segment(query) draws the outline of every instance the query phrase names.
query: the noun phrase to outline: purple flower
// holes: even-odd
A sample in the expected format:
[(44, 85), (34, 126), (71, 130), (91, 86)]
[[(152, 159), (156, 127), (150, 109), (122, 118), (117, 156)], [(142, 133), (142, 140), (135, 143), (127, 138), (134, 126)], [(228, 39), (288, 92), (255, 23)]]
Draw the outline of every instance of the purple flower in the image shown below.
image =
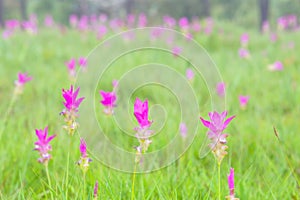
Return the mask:
[(48, 136), (48, 128), (47, 126), (44, 130), (42, 129), (37, 129), (35, 130), (36, 134), (37, 138), (38, 136), (38, 141), (34, 143), (35, 145), (35, 146), (34, 150), (39, 151), (41, 157), (38, 160), (40, 163), (47, 164), (51, 157), (51, 156), (49, 153), (49, 151), (52, 151), (52, 148), (50, 144), (49, 145), (50, 141), (57, 135), (53, 135), (49, 137)]
[(32, 80), (32, 77), (28, 76), (27, 73), (23, 73), (19, 72), (18, 75), (18, 80), (15, 81), (16, 86), (21, 86), (26, 85), (24, 84)]
[(240, 40), (242, 46), (245, 47), (248, 45), (249, 39), (249, 35), (246, 33), (245, 33), (241, 35)]
[(69, 90), (62, 89), (62, 93), (63, 97), (65, 100), (63, 103), (66, 109), (70, 112), (78, 112), (78, 108), (81, 103), (84, 99), (84, 97), (82, 97), (78, 99), (77, 98), (80, 88), (78, 87), (74, 92), (73, 86), (72, 84)]
[(182, 52), (182, 48), (177, 46), (175, 46), (174, 48), (173, 46), (172, 52), (174, 57), (178, 57), (181, 53)]
[(230, 168), (230, 172), (228, 176), (227, 175), (228, 180), (229, 194), (230, 195), (226, 196), (226, 199), (233, 200), (237, 200), (239, 199), (235, 197), (234, 190), (235, 189), (234, 184), (234, 169), (232, 168)]
[(211, 121), (204, 120), (202, 117), (200, 118), (202, 122), (202, 124), (206, 127), (210, 129), (210, 131), (215, 132), (213, 133), (219, 134), (223, 132), (223, 131), (228, 125), (235, 116), (232, 116), (226, 119), (225, 119), (227, 115), (227, 111), (221, 112), (223, 113), (219, 113), (215, 111), (213, 112), (211, 112), (207, 115), (209, 115)]
[(250, 54), (248, 50), (244, 48), (240, 48), (238, 54), (239, 52), (239, 56), (242, 58), (250, 58)]
[(79, 66), (84, 68), (85, 66), (86, 68), (87, 63), (87, 59), (84, 57), (80, 57), (78, 61)]
[(76, 66), (76, 62), (75, 58), (72, 58), (64, 64), (67, 66), (69, 74), (71, 77), (74, 77), (76, 73), (76, 68), (75, 70)]
[(273, 71), (282, 71), (283, 70), (283, 66), (282, 62), (278, 61), (277, 61), (272, 64), (268, 66), (268, 70)]
[(190, 81), (192, 81), (194, 78), (194, 73), (192, 69), (190, 68), (189, 67), (186, 71), (186, 78)]
[(239, 97), (240, 107), (243, 109), (245, 109), (248, 103), (250, 97), (248, 96), (244, 96), (240, 95)]
[(87, 151), (87, 147), (86, 143), (83, 138), (80, 138), (80, 142), (79, 149), (81, 154), (81, 158), (80, 159), (77, 163), (85, 174), (88, 169), (89, 165), (89, 164), (92, 160), (88, 157)]
[(186, 138), (187, 136), (188, 129), (187, 128), (186, 124), (182, 122), (179, 127), (181, 136), (183, 137), (181, 138)]
[(221, 82), (217, 83), (216, 87), (216, 91), (219, 96), (222, 97), (225, 95), (225, 90), (226, 86), (224, 82)]
[(98, 191), (99, 185), (97, 180), (95, 183), (93, 195), (94, 200), (96, 200), (98, 197)]
[(148, 102), (147, 98), (143, 103), (139, 98), (136, 98), (134, 105), (134, 114), (139, 124), (141, 129), (149, 128), (152, 122), (148, 120)]

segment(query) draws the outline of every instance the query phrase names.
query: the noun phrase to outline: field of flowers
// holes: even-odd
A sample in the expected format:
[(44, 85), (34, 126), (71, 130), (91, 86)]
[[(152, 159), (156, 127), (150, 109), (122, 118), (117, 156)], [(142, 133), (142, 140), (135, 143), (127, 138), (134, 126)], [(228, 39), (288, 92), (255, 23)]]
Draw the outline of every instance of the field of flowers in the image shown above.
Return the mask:
[(300, 30), (295, 16), (284, 16), (278, 19), (276, 28), (271, 29), (268, 23), (264, 25), (262, 33), (252, 30), (243, 29), (231, 23), (217, 21), (210, 18), (203, 20), (183, 18), (176, 20), (168, 15), (154, 24), (144, 14), (135, 16), (130, 14), (126, 19), (109, 19), (106, 15), (78, 17), (72, 14), (69, 26), (58, 25), (50, 16), (39, 22), (33, 14), (28, 21), (7, 20), (5, 26), (1, 29), (0, 50), (0, 199), (238, 199), (300, 199), (300, 138), (299, 133), (300, 101), (300, 59), (298, 54), (300, 42)]

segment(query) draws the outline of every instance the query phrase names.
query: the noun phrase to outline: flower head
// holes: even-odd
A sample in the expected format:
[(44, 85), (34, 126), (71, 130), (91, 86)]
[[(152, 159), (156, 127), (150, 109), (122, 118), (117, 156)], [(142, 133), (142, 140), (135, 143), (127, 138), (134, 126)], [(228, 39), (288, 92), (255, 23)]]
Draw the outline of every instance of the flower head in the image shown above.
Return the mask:
[(226, 86), (224, 82), (221, 82), (217, 83), (216, 87), (216, 91), (219, 96), (222, 97), (225, 95), (225, 90)]
[(98, 191), (99, 185), (97, 180), (95, 183), (93, 195), (94, 200), (96, 200), (98, 197)]
[(69, 90), (62, 89), (62, 93), (63, 97), (65, 100), (63, 103), (66, 109), (71, 112), (78, 112), (78, 108), (81, 103), (84, 99), (84, 97), (82, 97), (78, 99), (77, 98), (80, 88), (78, 87), (74, 92), (73, 86), (72, 84)]
[(148, 120), (148, 102), (147, 98), (143, 103), (139, 98), (136, 98), (134, 105), (134, 114), (140, 126), (141, 129), (146, 128), (150, 127), (150, 126), (152, 122)]
[(235, 189), (234, 184), (234, 169), (232, 168), (230, 168), (230, 172), (228, 176), (227, 175), (228, 181), (229, 192), (230, 190), (229, 195), (230, 196), (226, 196), (226, 199), (233, 200), (238, 200), (238, 198), (235, 198), (234, 195), (234, 187)]
[(175, 46), (172, 50), (172, 52), (174, 57), (178, 57), (181, 53), (182, 52), (182, 48), (177, 46)]
[(113, 90), (112, 92), (108, 92), (101, 90), (99, 92), (102, 98), (101, 103), (105, 108), (104, 111), (105, 114), (109, 115), (113, 114), (113, 107), (117, 106), (116, 105), (116, 103), (117, 97), (115, 92), (118, 86), (118, 82), (117, 80), (113, 80), (112, 84), (113, 86)]
[(194, 73), (192, 69), (188, 68), (186, 71), (186, 78), (190, 81), (192, 81), (194, 78)]
[(80, 57), (78, 61), (79, 66), (83, 67), (83, 68), (87, 66), (87, 59), (83, 57)]
[(240, 95), (239, 97), (240, 107), (243, 109), (245, 109), (248, 103), (250, 97), (248, 96), (244, 96)]
[(182, 137), (182, 138), (186, 138), (187, 136), (188, 129), (187, 128), (186, 124), (182, 122), (180, 125), (179, 130), (180, 128), (180, 133)]
[(278, 61), (277, 61), (272, 64), (268, 66), (268, 70), (273, 71), (282, 71), (283, 70), (283, 66), (282, 62)]
[(64, 64), (67, 66), (69, 74), (71, 77), (74, 77), (76, 73), (76, 68), (75, 70), (76, 66), (76, 62), (75, 58), (72, 58)]
[(44, 130), (42, 129), (37, 129), (35, 130), (36, 134), (37, 138), (38, 136), (38, 141), (34, 142), (35, 146), (34, 150), (40, 151), (39, 152), (41, 157), (37, 160), (41, 163), (46, 164), (50, 160), (51, 156), (49, 153), (52, 149), (51, 145), (48, 143), (57, 135), (53, 135), (49, 137), (48, 136), (48, 128), (47, 126)]
[(240, 40), (242, 46), (245, 47), (248, 45), (249, 39), (249, 35), (246, 33), (245, 33), (241, 35)]
[(21, 86), (26, 85), (24, 84), (32, 80), (32, 77), (28, 76), (27, 73), (23, 73), (19, 72), (18, 75), (18, 80), (15, 81), (16, 86)]
[(246, 58), (246, 59), (250, 58), (250, 54), (248, 50), (244, 48), (241, 48), (241, 50), (240, 48), (238, 52), (240, 57), (242, 58)]
[(80, 140), (80, 143), (79, 148), (81, 155), (81, 157), (79, 161), (77, 162), (80, 167), (85, 174), (86, 172), (87, 171), (89, 167), (89, 163), (92, 161), (88, 156), (87, 152), (87, 148), (86, 143), (82, 137)]

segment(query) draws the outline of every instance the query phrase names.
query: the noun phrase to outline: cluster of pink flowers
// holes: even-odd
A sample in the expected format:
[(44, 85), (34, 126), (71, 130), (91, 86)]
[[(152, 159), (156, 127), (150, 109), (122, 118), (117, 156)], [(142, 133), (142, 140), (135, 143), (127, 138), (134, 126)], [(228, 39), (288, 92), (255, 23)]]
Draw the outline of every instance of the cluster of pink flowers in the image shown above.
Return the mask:
[(277, 20), (277, 25), (279, 30), (293, 30), (297, 29), (297, 16), (295, 15), (287, 15), (285, 16), (279, 17)]
[(63, 103), (65, 107), (61, 113), (61, 115), (63, 115), (65, 119), (66, 125), (63, 127), (67, 130), (68, 134), (72, 135), (75, 133), (74, 132), (78, 126), (78, 124), (76, 121), (78, 109), (79, 106), (84, 99), (84, 97), (82, 97), (78, 99), (77, 98), (80, 89), (79, 87), (74, 91), (73, 85), (72, 84), (69, 90), (62, 89), (62, 94), (65, 101)]
[[(73, 80), (75, 79), (76, 75), (76, 69), (77, 63), (75, 58), (71, 58), (69, 61), (65, 62), (65, 64), (68, 70), (70, 79)], [(81, 66), (83, 70), (86, 70), (87, 64), (87, 59), (84, 57), (80, 57), (78, 60), (78, 65), (80, 68)]]

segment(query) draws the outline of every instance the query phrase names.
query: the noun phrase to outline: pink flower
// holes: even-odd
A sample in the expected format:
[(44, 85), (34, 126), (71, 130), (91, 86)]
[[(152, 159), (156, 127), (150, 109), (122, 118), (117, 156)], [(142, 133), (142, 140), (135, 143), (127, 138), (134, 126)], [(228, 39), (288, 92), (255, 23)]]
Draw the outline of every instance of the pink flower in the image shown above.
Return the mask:
[(182, 50), (182, 48), (180, 47), (176, 47), (178, 46), (174, 47), (173, 48), (172, 50), (173, 56), (177, 57), (181, 54)]
[(70, 76), (73, 77), (76, 75), (76, 68), (75, 70), (76, 66), (76, 62), (75, 58), (72, 58), (64, 64), (67, 66), (69, 73)]
[(38, 137), (38, 141), (34, 143), (35, 145), (34, 151), (35, 150), (39, 151), (41, 157), (38, 160), (40, 163), (47, 164), (51, 157), (51, 156), (49, 153), (49, 151), (52, 151), (52, 148), (50, 144), (48, 143), (57, 135), (53, 135), (49, 137), (48, 136), (48, 127), (47, 127), (43, 130), (44, 129), (37, 130), (39, 129), (34, 130), (36, 131), (36, 136)]
[(241, 35), (240, 40), (242, 46), (245, 47), (248, 45), (249, 39), (249, 35), (246, 33), (245, 33)]
[(226, 199), (233, 200), (238, 200), (238, 198), (235, 198), (234, 191), (235, 187), (234, 186), (234, 169), (232, 168), (230, 168), (230, 172), (228, 176), (227, 175), (228, 179), (229, 195), (230, 196), (226, 196)]
[(245, 109), (248, 103), (250, 97), (248, 96), (244, 96), (240, 95), (239, 97), (240, 107), (243, 109)]
[(242, 58), (250, 58), (250, 54), (248, 50), (244, 48), (240, 48), (238, 54), (239, 52), (239, 56)]
[(186, 124), (182, 122), (180, 125), (179, 130), (180, 128), (180, 133), (182, 137), (182, 138), (186, 138), (187, 136), (188, 128), (187, 130)]
[(46, 15), (45, 20), (44, 18), (44, 23), (46, 27), (52, 27), (54, 25), (54, 21), (52, 16), (50, 15)]
[(189, 67), (186, 71), (186, 78), (190, 81), (192, 81), (194, 78), (194, 73), (192, 69), (190, 68)]
[(93, 195), (94, 200), (96, 200), (98, 197), (98, 187), (99, 189), (98, 181), (95, 182), (95, 183)]
[(102, 39), (106, 34), (107, 33), (107, 29), (105, 25), (100, 25), (98, 28), (98, 32), (97, 37), (98, 39)]
[(77, 163), (81, 168), (84, 173), (88, 170), (89, 164), (92, 160), (88, 157), (87, 150), (86, 142), (85, 142), (83, 138), (80, 138), (80, 142), (79, 149), (81, 154), (81, 158), (80, 159)]
[(78, 61), (79, 66), (84, 67), (82, 68), (86, 67), (87, 63), (87, 59), (83, 57), (80, 57)]
[(145, 14), (141, 13), (139, 16), (138, 21), (138, 27), (145, 27), (147, 24), (147, 16)]
[(76, 15), (72, 14), (72, 16), (71, 14), (69, 18), (69, 22), (71, 26), (71, 27), (75, 28), (77, 26), (78, 22), (78, 17)]
[(67, 111), (76, 113), (77, 111), (78, 113), (78, 109), (81, 103), (84, 99), (84, 97), (82, 97), (78, 99), (77, 98), (80, 88), (78, 87), (74, 92), (73, 86), (72, 84), (69, 90), (62, 89), (62, 93), (63, 97), (65, 100), (65, 102), (63, 102), (64, 105), (67, 110)]
[(119, 83), (118, 80), (113, 80), (112, 84), (113, 86), (113, 90), (117, 90), (115, 89), (117, 88)]
[(221, 97), (223, 97), (225, 94), (225, 88), (226, 86), (224, 82), (219, 82), (218, 84), (217, 82), (216, 90), (217, 94)]
[(277, 61), (272, 64), (268, 66), (268, 70), (273, 71), (282, 71), (283, 69), (283, 64), (279, 61)]
[(174, 27), (176, 24), (176, 20), (173, 18), (169, 16), (164, 16), (163, 18), (164, 24), (165, 22), (166, 27), (170, 28), (174, 28)]
[(148, 120), (148, 102), (147, 98), (143, 103), (139, 98), (136, 98), (134, 105), (134, 114), (139, 124), (142, 129), (150, 127), (150, 126), (152, 123), (152, 122)]
[(272, 42), (276, 42), (278, 38), (277, 34), (275, 33), (271, 33), (270, 35), (270, 39)]
[(188, 19), (189, 18), (183, 17), (181, 18), (180, 18), (178, 23), (181, 29), (188, 29), (189, 25), (189, 23)]
[(27, 73), (23, 73), (19, 72), (18, 75), (18, 80), (15, 81), (15, 85), (18, 86), (22, 86), (26, 84), (28, 82), (32, 80), (32, 77), (28, 76)]
[(102, 97), (101, 104), (102, 102), (103, 106), (110, 107), (114, 107), (115, 105), (116, 100), (116, 96), (114, 92), (106, 92), (102, 90), (101, 89), (100, 94)]

